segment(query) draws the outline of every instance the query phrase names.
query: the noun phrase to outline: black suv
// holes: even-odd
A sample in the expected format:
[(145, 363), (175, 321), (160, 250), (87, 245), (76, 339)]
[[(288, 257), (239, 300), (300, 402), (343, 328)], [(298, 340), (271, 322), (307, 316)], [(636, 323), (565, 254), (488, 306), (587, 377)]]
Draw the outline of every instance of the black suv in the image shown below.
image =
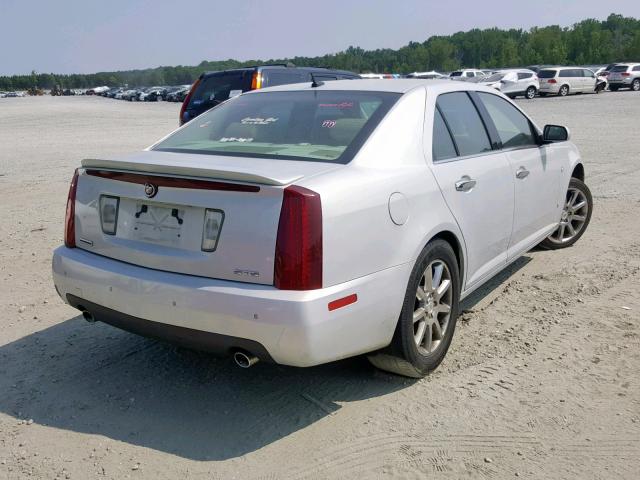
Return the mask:
[(213, 107), (236, 95), (247, 91), (279, 85), (317, 81), (323, 81), (343, 79), (360, 79), (360, 75), (347, 71), (310, 67), (298, 67), (287, 65), (265, 65), (204, 73), (194, 83), (181, 108), (179, 121), (181, 125), (189, 121)]

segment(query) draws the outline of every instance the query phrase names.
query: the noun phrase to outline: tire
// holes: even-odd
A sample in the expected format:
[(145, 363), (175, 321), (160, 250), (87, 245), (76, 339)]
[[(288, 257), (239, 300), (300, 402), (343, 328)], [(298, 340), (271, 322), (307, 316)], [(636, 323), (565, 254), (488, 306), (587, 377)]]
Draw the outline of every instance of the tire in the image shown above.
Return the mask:
[(636, 78), (632, 83), (631, 90), (636, 92), (640, 91), (640, 78)]
[(562, 85), (559, 90), (558, 93), (559, 96), (566, 97), (569, 93), (569, 86), (567, 85)]
[[(402, 308), (391, 344), (386, 348), (370, 355), (369, 360), (375, 367), (400, 375), (415, 378), (422, 378), (437, 367), (443, 360), (450, 346), (455, 329), (459, 308), (460, 279), (457, 259), (449, 243), (440, 238), (429, 243), (423, 250), (417, 260), (410, 277)], [(440, 293), (436, 293), (436, 289), (430, 290), (428, 286), (434, 283), (434, 279)], [(422, 312), (418, 321), (413, 321), (418, 312)], [(442, 290), (447, 282), (449, 286)], [(426, 280), (429, 275), (432, 281)]]
[(610, 91), (614, 92), (618, 91), (619, 87), (617, 86), (611, 86), (609, 87)]
[(541, 97), (546, 97), (547, 95), (548, 94), (544, 92), (540, 92), (539, 95)]
[(525, 98), (529, 100), (534, 99), (536, 95), (536, 88), (532, 86), (531, 86), (529, 87), (528, 87), (525, 93)]
[[(570, 247), (579, 240), (586, 230), (589, 224), (591, 218), (593, 207), (593, 201), (591, 193), (586, 184), (577, 178), (571, 178), (567, 192), (561, 220), (557, 229), (539, 244), (543, 248), (552, 250)], [(576, 205), (581, 205), (584, 201), (584, 206), (576, 209)]]

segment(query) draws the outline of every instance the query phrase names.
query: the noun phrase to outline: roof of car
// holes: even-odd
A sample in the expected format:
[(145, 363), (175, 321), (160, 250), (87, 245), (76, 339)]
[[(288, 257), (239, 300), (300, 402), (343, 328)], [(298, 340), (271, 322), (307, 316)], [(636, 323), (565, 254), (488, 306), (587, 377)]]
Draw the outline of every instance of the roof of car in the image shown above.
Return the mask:
[(458, 82), (445, 79), (356, 79), (352, 80), (337, 80), (325, 82), (317, 87), (312, 87), (310, 82), (276, 86), (250, 92), (247, 94), (254, 94), (266, 91), (303, 91), (307, 90), (328, 91), (366, 91), (400, 93), (402, 94), (420, 87), (425, 87), (429, 90), (435, 90), (439, 92), (448, 91), (471, 90), (481, 90), (492, 91), (485, 87), (465, 82)]

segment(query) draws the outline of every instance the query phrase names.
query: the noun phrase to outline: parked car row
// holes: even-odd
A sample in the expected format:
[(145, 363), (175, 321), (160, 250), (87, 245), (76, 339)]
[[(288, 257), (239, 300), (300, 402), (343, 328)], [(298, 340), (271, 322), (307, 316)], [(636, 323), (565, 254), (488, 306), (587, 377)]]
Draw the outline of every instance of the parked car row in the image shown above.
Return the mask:
[(180, 85), (178, 86), (164, 86), (142, 87), (133, 88), (115, 87), (97, 94), (104, 97), (130, 101), (173, 101), (178, 102), (183, 101), (190, 88), (190, 85)]
[(20, 91), (10, 91), (8, 92), (0, 91), (0, 98), (22, 97), (26, 96), (25, 95), (24, 92)]

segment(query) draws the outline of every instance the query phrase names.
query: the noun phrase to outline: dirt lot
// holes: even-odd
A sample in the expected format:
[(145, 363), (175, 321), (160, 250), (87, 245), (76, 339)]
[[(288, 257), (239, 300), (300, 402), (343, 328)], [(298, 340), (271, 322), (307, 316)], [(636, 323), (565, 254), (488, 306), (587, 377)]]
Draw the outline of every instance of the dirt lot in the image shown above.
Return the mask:
[(412, 381), (373, 370), (362, 357), (307, 370), (261, 364), (247, 371), (236, 368), (232, 362), (150, 341), (101, 324), (88, 324), (56, 296), (50, 277), (51, 250), (61, 243), (66, 194), (72, 171), (82, 157), (128, 152), (144, 147), (176, 127), (178, 104), (136, 104), (97, 98), (32, 98), (0, 99), (0, 347), (0, 479), (34, 478), (265, 479), (355, 478), (546, 478), (588, 479), (637, 478), (640, 467), (640, 147), (640, 94), (621, 92), (596, 95), (540, 99), (522, 103), (538, 122), (567, 124), (582, 152), (595, 201), (595, 212), (588, 232), (575, 247), (558, 252), (532, 251), (468, 302), (449, 354), (438, 371), (422, 381)]

